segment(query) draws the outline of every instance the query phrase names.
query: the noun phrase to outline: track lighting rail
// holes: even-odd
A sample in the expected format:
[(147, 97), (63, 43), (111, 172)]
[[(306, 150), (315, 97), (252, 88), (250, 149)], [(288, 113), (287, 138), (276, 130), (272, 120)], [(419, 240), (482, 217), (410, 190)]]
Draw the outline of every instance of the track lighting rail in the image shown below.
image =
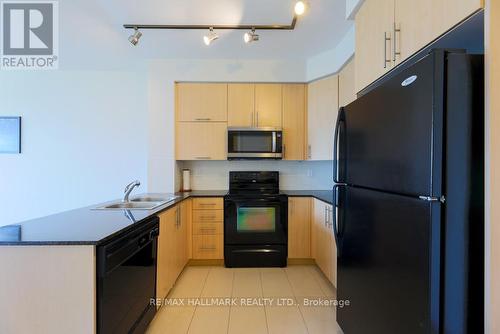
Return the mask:
[(210, 29), (217, 30), (294, 30), (296, 25), (297, 20), (297, 16), (295, 14), (290, 25), (271, 24), (271, 25), (207, 25), (161, 25), (139, 24), (125, 24), (122, 26), (126, 29), (154, 29), (177, 30), (206, 30)]

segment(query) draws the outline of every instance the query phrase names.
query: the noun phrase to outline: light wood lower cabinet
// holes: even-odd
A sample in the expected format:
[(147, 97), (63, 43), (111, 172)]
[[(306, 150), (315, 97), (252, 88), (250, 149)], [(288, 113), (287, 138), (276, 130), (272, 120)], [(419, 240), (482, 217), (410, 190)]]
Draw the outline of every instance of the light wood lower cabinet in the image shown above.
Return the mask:
[(203, 234), (201, 235), (193, 235), (193, 259), (223, 259), (223, 234), (216, 234), (212, 235), (208, 234)]
[(174, 264), (175, 259), (173, 253), (175, 250), (175, 240), (177, 216), (177, 208), (175, 207), (164, 212), (159, 215), (160, 221), (160, 233), (158, 239), (157, 264), (157, 298), (165, 298), (172, 287), (174, 282), (173, 275), (175, 265)]
[(288, 258), (311, 258), (311, 198), (307, 197), (289, 197), (288, 202)]
[(176, 160), (227, 160), (227, 123), (211, 122), (177, 122), (176, 137)]
[(160, 222), (160, 234), (158, 240), (157, 263), (157, 298), (164, 298), (168, 293), (174, 284), (187, 262), (189, 257), (188, 242), (188, 233), (191, 217), (191, 204), (189, 199), (159, 214)]
[(336, 278), (337, 256), (335, 240), (332, 227), (332, 205), (331, 205), (319, 200), (315, 199), (313, 201), (312, 229), (311, 243), (312, 255), (318, 266), (333, 285), (336, 286)]
[(223, 259), (223, 223), (224, 219), (223, 210), (223, 198), (208, 197), (206, 198), (193, 198), (192, 223), (192, 259)]

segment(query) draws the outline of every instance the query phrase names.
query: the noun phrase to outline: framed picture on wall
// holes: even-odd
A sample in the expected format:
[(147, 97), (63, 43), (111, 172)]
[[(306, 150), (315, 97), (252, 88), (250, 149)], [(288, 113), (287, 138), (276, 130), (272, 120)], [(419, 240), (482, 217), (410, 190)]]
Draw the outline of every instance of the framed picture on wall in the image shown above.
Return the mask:
[(0, 116), (0, 153), (21, 153), (21, 117), (16, 117), (8, 116), (4, 117)]

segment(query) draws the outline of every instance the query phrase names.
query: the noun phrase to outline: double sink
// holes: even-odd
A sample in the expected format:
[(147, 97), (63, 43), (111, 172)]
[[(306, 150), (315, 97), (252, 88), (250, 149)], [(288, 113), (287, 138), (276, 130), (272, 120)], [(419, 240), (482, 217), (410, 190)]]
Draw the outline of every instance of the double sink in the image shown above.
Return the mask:
[(151, 210), (168, 203), (173, 201), (180, 196), (156, 196), (144, 195), (142, 196), (138, 196), (133, 198), (128, 201), (118, 201), (114, 202), (101, 206), (94, 208), (100, 210)]

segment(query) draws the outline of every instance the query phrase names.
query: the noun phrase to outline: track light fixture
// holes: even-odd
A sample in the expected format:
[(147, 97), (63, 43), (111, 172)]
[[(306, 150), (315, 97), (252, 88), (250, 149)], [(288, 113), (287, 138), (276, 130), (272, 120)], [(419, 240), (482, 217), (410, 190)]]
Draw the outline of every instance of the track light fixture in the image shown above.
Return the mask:
[(130, 44), (137, 45), (142, 34), (139, 30), (149, 29), (158, 30), (204, 30), (209, 29), (209, 33), (203, 37), (203, 42), (208, 46), (220, 37), (213, 30), (245, 30), (248, 32), (243, 35), (245, 43), (251, 43), (259, 40), (259, 35), (255, 33), (257, 30), (292, 31), (296, 28), (296, 24), (300, 15), (304, 14), (308, 7), (307, 0), (304, 1), (296, 1), (294, 9), (295, 13), (290, 24), (239, 24), (219, 25), (175, 24), (125, 24), (122, 26), (126, 29), (134, 29), (134, 34), (129, 37)]
[(134, 28), (134, 33), (131, 35), (130, 35), (128, 39), (131, 44), (135, 46), (137, 45), (142, 35), (142, 33), (137, 29), (139, 28)]
[(249, 43), (254, 42), (259, 40), (259, 35), (255, 33), (255, 29), (253, 28), (252, 28), (251, 32), (246, 32), (243, 37), (245, 43)]
[(213, 42), (219, 38), (219, 36), (214, 32), (213, 27), (210, 27), (209, 32), (209, 34), (204, 36), (203, 38), (204, 44), (208, 46)]
[(305, 1), (299, 1), (301, 0), (297, 1), (294, 8), (295, 14), (299, 16), (304, 14), (306, 10), (306, 5)]

